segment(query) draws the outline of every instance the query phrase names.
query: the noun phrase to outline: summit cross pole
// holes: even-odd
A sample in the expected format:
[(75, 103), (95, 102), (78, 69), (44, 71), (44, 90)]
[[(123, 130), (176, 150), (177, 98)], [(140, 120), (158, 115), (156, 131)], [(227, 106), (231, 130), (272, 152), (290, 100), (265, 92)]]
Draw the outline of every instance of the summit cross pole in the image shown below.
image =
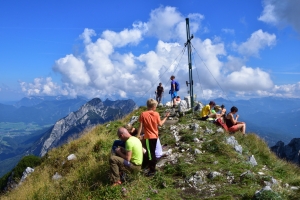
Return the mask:
[(184, 45), (188, 47), (188, 59), (189, 75), (189, 83), (187, 81), (187, 85), (189, 84), (190, 88), (189, 94), (190, 93), (191, 107), (193, 110), (194, 106), (194, 102), (193, 87), (193, 82), (192, 71), (192, 67), (191, 50), (191, 44), (190, 42), (192, 38), (193, 40), (193, 36), (194, 35), (190, 36), (189, 19), (190, 18), (186, 18), (186, 29), (187, 37), (187, 41)]

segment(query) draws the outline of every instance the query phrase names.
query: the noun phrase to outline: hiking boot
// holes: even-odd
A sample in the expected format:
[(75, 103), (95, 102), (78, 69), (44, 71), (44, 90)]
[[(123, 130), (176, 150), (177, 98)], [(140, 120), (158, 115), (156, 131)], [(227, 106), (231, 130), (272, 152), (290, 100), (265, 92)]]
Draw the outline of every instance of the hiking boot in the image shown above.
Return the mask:
[(150, 171), (146, 173), (146, 176), (149, 177), (153, 176), (157, 173), (154, 171), (155, 172)]

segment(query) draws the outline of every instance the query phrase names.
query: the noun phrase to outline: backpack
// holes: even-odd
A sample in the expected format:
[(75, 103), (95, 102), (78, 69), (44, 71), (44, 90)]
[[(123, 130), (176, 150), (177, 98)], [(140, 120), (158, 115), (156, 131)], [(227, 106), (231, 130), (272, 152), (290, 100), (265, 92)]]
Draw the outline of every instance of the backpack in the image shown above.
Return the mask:
[(175, 91), (179, 91), (180, 90), (180, 86), (179, 82), (175, 81)]
[(226, 131), (228, 131), (228, 128), (226, 124), (223, 120), (222, 118), (224, 118), (222, 117), (220, 119), (219, 117), (216, 121), (216, 124), (220, 126)]

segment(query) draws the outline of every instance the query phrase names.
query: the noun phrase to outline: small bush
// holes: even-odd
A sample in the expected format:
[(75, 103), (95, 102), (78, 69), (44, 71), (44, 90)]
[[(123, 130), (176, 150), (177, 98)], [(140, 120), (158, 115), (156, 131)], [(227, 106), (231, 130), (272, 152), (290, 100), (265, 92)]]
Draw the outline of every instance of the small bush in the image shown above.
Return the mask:
[(29, 155), (22, 158), (21, 160), (13, 170), (14, 172), (14, 180), (18, 181), (21, 178), (24, 171), (27, 167), (29, 167), (33, 168), (40, 165), (41, 163), (41, 158), (33, 155)]

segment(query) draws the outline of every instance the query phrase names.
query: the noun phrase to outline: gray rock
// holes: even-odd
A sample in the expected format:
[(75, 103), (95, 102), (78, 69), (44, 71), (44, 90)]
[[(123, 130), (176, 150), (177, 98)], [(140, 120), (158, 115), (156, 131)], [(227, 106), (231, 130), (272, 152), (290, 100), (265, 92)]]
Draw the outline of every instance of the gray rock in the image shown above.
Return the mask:
[(271, 187), (270, 186), (266, 186), (260, 190), (255, 192), (255, 196), (257, 196), (257, 197), (264, 191), (272, 191)]
[(212, 172), (210, 172), (207, 177), (210, 179), (213, 179), (218, 176), (221, 176), (221, 173), (214, 171)]
[(242, 154), (242, 146), (238, 144), (238, 142), (235, 138), (234, 136), (229, 136), (231, 137), (226, 138), (226, 143), (232, 146), (238, 153)]
[(57, 171), (55, 174), (55, 175), (52, 176), (52, 179), (55, 180), (61, 179), (63, 177), (59, 174), (58, 173)]
[(224, 133), (224, 129), (220, 128), (219, 127), (216, 131), (218, 132), (216, 133)]
[(199, 143), (201, 141), (197, 138), (195, 138), (192, 140), (196, 143)]
[(292, 190), (298, 190), (299, 188), (300, 187), (292, 186), (289, 188)]
[(187, 182), (191, 185), (189, 186), (196, 187), (205, 183), (206, 183), (206, 177), (204, 172), (202, 171), (199, 171), (195, 172), (195, 174), (189, 178)]
[(138, 121), (138, 118), (140, 117), (136, 116), (132, 116), (130, 120), (129, 124), (131, 124), (131, 125)]
[(77, 158), (74, 154), (70, 154), (67, 158), (69, 161), (74, 160), (78, 159)]
[(213, 132), (213, 130), (211, 129), (206, 128), (205, 133), (210, 134), (214, 133)]
[(24, 181), (25, 181), (25, 180), (29, 174), (34, 172), (34, 169), (30, 167), (27, 167), (24, 171), (19, 184)]
[(201, 150), (197, 149), (195, 149), (194, 152), (195, 155), (200, 154), (202, 154)]
[(241, 154), (242, 154), (243, 149), (241, 145), (238, 145), (234, 146), (235, 151), (236, 151)]
[(199, 128), (199, 124), (195, 123), (191, 125), (191, 129), (195, 132), (197, 132)]
[(253, 155), (249, 157), (249, 161), (250, 165), (255, 166), (257, 165), (256, 159), (255, 159), (254, 155)]

